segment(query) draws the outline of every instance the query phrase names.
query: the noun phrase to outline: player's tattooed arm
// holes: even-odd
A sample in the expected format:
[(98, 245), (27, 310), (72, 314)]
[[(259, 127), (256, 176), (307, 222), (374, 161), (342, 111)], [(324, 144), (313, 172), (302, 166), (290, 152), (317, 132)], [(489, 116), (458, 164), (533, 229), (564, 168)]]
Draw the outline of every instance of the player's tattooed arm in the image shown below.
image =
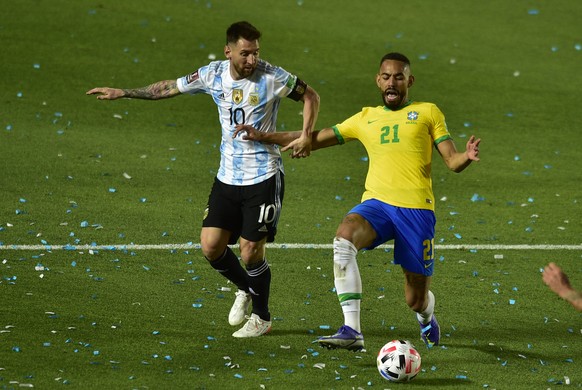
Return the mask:
[(176, 80), (167, 80), (163, 81), (160, 81), (149, 85), (145, 87), (134, 89), (123, 89), (124, 97), (131, 98), (146, 99), (151, 100), (155, 100), (167, 98), (175, 96), (181, 92), (178, 89)]
[(160, 81), (141, 88), (133, 89), (123, 89), (106, 87), (94, 88), (86, 92), (87, 95), (97, 95), (97, 99), (102, 100), (113, 100), (121, 98), (132, 98), (152, 100), (156, 100), (173, 97), (180, 94), (176, 80), (167, 80), (163, 81)]

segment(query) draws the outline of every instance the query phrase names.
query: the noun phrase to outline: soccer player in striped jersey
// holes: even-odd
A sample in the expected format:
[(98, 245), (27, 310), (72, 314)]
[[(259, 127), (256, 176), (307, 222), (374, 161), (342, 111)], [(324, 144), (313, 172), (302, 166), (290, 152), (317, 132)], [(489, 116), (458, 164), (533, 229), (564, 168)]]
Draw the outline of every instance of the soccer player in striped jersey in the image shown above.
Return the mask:
[[(326, 348), (364, 349), (364, 338), (361, 331), (360, 316), (360, 305), (362, 297), (362, 283), (356, 259), (357, 251), (364, 249), (372, 249), (390, 240), (394, 240), (394, 262), (400, 265), (404, 273), (404, 294), (407, 305), (416, 313), (422, 339), (429, 348), (439, 343), (440, 329), (434, 313), (435, 298), (430, 289), (434, 265), (435, 216), (431, 174), (432, 153), (435, 148), (451, 171), (461, 172), (473, 161), (478, 161), (480, 139), (470, 136), (464, 152), (457, 151), (446, 125), (444, 116), (435, 104), (409, 100), (408, 92), (415, 80), (407, 57), (399, 53), (390, 53), (382, 57), (376, 83), (382, 95), (382, 106), (366, 107), (340, 124), (313, 133), (312, 150), (359, 140), (368, 151), (369, 165), (362, 202), (349, 211), (337, 229), (333, 243), (334, 251), (334, 283), (344, 317), (344, 324), (335, 335), (320, 337), (318, 343)], [(301, 132), (261, 133), (248, 126), (239, 126), (236, 133), (245, 132), (245, 138), (284, 146), (281, 151), (292, 149), (300, 140)]]
[[(133, 98), (154, 100), (174, 97), (183, 94), (209, 94), (217, 106), (222, 129), (220, 165), (210, 193), (201, 231), (201, 250), (211, 266), (238, 287), (229, 316), (229, 323), (234, 326), (248, 320), (233, 336), (240, 338), (261, 336), (271, 330), (271, 314), (269, 308), (269, 296), (271, 280), (271, 271), (265, 256), (266, 242), (274, 242), (284, 194), (284, 171), (279, 147), (232, 136), (236, 126), (248, 124), (265, 133), (275, 132), (279, 103), (286, 97), (303, 103), (303, 130), (292, 148), (294, 157), (308, 157), (311, 151), (312, 132), (318, 115), (319, 97), (316, 91), (296, 76), (259, 58), (259, 40), (261, 33), (250, 23), (243, 21), (232, 24), (226, 31), (225, 60), (214, 61), (179, 79), (160, 81), (138, 89), (96, 88), (87, 91), (89, 95), (96, 94), (99, 100), (114, 100), (120, 98)], [(245, 268), (229, 246), (239, 241), (240, 256)]]

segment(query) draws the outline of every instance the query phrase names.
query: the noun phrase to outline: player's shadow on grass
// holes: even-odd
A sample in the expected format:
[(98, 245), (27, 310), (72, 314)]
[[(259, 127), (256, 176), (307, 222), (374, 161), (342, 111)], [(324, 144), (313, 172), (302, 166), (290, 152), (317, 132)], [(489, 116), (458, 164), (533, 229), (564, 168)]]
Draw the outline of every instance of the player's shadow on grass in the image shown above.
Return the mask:
[(520, 350), (508, 348), (500, 344), (489, 345), (477, 344), (451, 344), (448, 348), (457, 348), (470, 349), (491, 355), (501, 361), (518, 358), (540, 360), (545, 360), (549, 356), (533, 352), (531, 349), (524, 350)]
[[(435, 389), (439, 389), (449, 387), (463, 387), (473, 385), (474, 381), (468, 379), (452, 378), (437, 377), (427, 378), (421, 371), (413, 380), (412, 384), (420, 386), (431, 386)], [(376, 364), (372, 363), (368, 363), (364, 366), (368, 366), (370, 370), (377, 370)], [(396, 382), (395, 385), (399, 385)]]

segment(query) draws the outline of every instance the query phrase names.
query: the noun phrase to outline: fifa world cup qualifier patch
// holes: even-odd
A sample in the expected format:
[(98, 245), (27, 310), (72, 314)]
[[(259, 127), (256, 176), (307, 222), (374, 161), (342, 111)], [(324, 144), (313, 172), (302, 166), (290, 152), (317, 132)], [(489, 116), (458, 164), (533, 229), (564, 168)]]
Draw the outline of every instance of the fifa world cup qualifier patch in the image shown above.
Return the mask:
[(198, 71), (196, 71), (192, 73), (188, 75), (187, 74), (186, 80), (188, 84), (190, 84), (194, 82), (199, 79), (199, 75)]

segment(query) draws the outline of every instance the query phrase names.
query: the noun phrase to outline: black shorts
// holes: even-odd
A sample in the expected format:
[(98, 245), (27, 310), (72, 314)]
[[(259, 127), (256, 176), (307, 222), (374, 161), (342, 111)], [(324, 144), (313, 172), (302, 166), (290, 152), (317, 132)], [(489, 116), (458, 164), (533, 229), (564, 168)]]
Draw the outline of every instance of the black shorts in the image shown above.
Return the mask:
[(276, 234), (284, 193), (284, 174), (279, 171), (275, 175), (262, 183), (246, 186), (238, 186), (225, 184), (215, 178), (203, 219), (202, 227), (215, 227), (227, 230), (232, 233), (228, 244), (235, 244), (240, 237), (253, 242), (258, 242), (267, 236), (267, 242), (273, 242)]

